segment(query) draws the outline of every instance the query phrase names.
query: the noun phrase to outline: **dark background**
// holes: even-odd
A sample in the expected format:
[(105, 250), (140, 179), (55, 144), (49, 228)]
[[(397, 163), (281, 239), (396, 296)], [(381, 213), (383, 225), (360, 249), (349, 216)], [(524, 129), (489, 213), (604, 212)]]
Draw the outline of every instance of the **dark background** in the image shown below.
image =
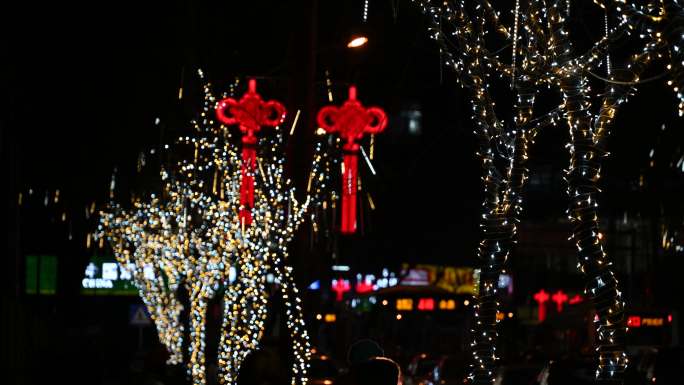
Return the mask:
[[(112, 312), (112, 306), (78, 296), (79, 283), (91, 252), (84, 248), (86, 234), (94, 229), (96, 219), (82, 214), (91, 203), (105, 204), (112, 171), (118, 168), (117, 189), (133, 191), (146, 182), (134, 171), (140, 153), (172, 141), (174, 137), (190, 130), (188, 122), (200, 108), (201, 83), (195, 74), (200, 67), (217, 91), (225, 90), (235, 77), (259, 76), (268, 96), (283, 101), (291, 113), (301, 107), (303, 120), (290, 144), (291, 174), (301, 186), (310, 157), (313, 127), (312, 113), (327, 102), (324, 85), (327, 70), (333, 82), (336, 103), (345, 98), (347, 84), (356, 83), (363, 103), (384, 107), (390, 116), (390, 126), (376, 141), (376, 178), (359, 165), (378, 209), (364, 212), (362, 233), (352, 237), (328, 239), (326, 245), (310, 251), (305, 233), (294, 247), (293, 258), (302, 286), (325, 273), (332, 262), (368, 269), (418, 262), (474, 267), (480, 202), (480, 174), (467, 104), (453, 74), (441, 69), (438, 47), (428, 38), (421, 13), (406, 0), (371, 1), (368, 24), (369, 45), (355, 51), (344, 47), (349, 33), (361, 19), (362, 1), (324, 2), (310, 1), (151, 1), (24, 3), (2, 12), (2, 114), (0, 118), (7, 246), (3, 255), (3, 353), (21, 384), (55, 376), (80, 381), (115, 369), (135, 345), (134, 329), (101, 340), (88, 337), (117, 327), (129, 315)], [(608, 147), (612, 154), (605, 166), (602, 211), (607, 228), (626, 216), (643, 220), (644, 255), (631, 255), (644, 263), (642, 272), (624, 268), (628, 294), (641, 306), (680, 307), (671, 292), (682, 289), (679, 276), (682, 255), (659, 248), (662, 222), (682, 231), (682, 172), (672, 165), (682, 156), (682, 120), (676, 116), (675, 99), (663, 79), (645, 84), (620, 112)], [(535, 277), (530, 290), (560, 279), (580, 288), (582, 277), (571, 270), (575, 263), (574, 248), (567, 240), (570, 228), (565, 218), (566, 197), (562, 171), (568, 163), (566, 127), (560, 126), (543, 130), (531, 152), (531, 174), (520, 233), (521, 245), (513, 254), (512, 270)], [(50, 253), (60, 256), (58, 294), (53, 299), (23, 295), (23, 257), (33, 253)], [(419, 135), (407, 131), (405, 112), (413, 108), (423, 113)], [(576, 28), (580, 45), (596, 40), (591, 28)], [(57, 190), (62, 194), (59, 206), (41, 204), (46, 193)], [(573, 12), (577, 24), (583, 27), (591, 13)], [(57, 220), (63, 211), (68, 213), (69, 226)], [(504, 98), (498, 107), (505, 109), (512, 102)], [(21, 208), (16, 204), (19, 192), (25, 197)], [(183, 86), (184, 98), (178, 101), (178, 87)], [(608, 240), (608, 253), (619, 247)], [(648, 153), (655, 148), (653, 167)]]

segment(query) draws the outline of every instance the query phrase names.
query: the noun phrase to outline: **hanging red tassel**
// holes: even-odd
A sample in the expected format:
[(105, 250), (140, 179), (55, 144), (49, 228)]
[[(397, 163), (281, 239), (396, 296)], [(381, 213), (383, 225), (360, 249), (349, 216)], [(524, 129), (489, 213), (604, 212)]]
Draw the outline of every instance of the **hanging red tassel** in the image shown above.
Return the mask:
[(252, 220), (251, 211), (254, 205), (254, 172), (256, 165), (256, 150), (257, 138), (255, 134), (264, 126), (274, 127), (282, 123), (285, 119), (286, 111), (283, 105), (276, 101), (263, 101), (261, 97), (256, 91), (256, 79), (249, 79), (248, 90), (238, 102), (232, 98), (226, 98), (220, 101), (216, 109), (217, 119), (225, 125), (238, 125), (243, 134), (242, 139), (243, 148), (242, 155), (240, 198), (241, 210), (239, 214), (240, 221), (247, 225), (251, 224)]
[(341, 226), (340, 231), (344, 234), (350, 234), (355, 232), (357, 227), (356, 208), (356, 200), (359, 144), (355, 141), (360, 140), (364, 134), (376, 134), (382, 132), (387, 124), (387, 118), (385, 112), (377, 107), (364, 108), (357, 98), (356, 87), (352, 85), (349, 89), (349, 97), (341, 107), (331, 106), (322, 107), (317, 116), (318, 125), (329, 133), (338, 133), (345, 142), (343, 146), (344, 155), (343, 159), (344, 173), (342, 179), (342, 193)]

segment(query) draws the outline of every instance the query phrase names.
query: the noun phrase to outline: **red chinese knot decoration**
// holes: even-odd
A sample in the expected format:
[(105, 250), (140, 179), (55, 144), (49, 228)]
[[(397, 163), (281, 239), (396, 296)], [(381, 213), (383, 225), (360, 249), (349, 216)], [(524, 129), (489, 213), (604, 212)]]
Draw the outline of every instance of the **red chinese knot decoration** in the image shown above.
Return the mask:
[(239, 215), (241, 221), (248, 225), (252, 222), (251, 211), (254, 205), (254, 172), (256, 164), (256, 147), (257, 139), (256, 134), (264, 126), (275, 127), (283, 122), (287, 111), (282, 104), (276, 101), (263, 101), (261, 97), (256, 91), (256, 79), (250, 79), (248, 83), (248, 90), (239, 101), (232, 98), (225, 98), (218, 103), (216, 110), (217, 119), (225, 125), (238, 125), (242, 133), (242, 156), (240, 198), (241, 209)]
[(559, 313), (563, 311), (563, 304), (569, 300), (568, 296), (563, 291), (559, 290), (554, 294), (551, 296), (552, 301), (556, 303), (557, 312), (559, 312)]
[(533, 298), (538, 304), (538, 318), (539, 322), (543, 322), (546, 318), (546, 309), (545, 304), (550, 298), (548, 293), (542, 289), (533, 296)]
[(332, 290), (337, 293), (336, 294), (336, 301), (342, 301), (344, 293), (349, 292), (351, 289), (350, 281), (340, 278), (337, 280), (333, 280)]
[(343, 162), (341, 224), (340, 231), (345, 234), (355, 233), (357, 227), (356, 214), (356, 203), (359, 145), (357, 141), (361, 139), (364, 134), (376, 134), (382, 132), (387, 124), (387, 118), (385, 112), (377, 107), (364, 108), (357, 98), (356, 86), (350, 86), (348, 99), (341, 107), (331, 106), (324, 107), (318, 112), (317, 119), (318, 125), (329, 133), (337, 133), (344, 141), (343, 149), (344, 153)]

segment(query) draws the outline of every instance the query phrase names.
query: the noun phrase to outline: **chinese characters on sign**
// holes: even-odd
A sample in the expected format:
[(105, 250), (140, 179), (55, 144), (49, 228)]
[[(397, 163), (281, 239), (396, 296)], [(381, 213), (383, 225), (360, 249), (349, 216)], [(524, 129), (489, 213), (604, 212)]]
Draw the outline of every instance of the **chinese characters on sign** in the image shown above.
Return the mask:
[[(99, 294), (122, 295), (137, 295), (138, 291), (132, 280), (131, 270), (126, 266), (122, 266), (112, 258), (107, 258), (94, 256), (85, 268), (84, 275), (81, 284), (81, 290), (83, 294)], [(147, 279), (154, 279), (154, 274), (152, 266), (147, 266), (142, 270)]]

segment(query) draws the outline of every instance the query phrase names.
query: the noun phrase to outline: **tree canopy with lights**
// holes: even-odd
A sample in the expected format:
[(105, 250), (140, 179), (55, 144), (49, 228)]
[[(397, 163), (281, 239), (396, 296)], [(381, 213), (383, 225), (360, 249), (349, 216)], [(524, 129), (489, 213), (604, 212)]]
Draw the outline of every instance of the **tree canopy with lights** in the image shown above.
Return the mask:
[[(621, 382), (628, 362), (624, 344), (626, 325), (624, 314), (625, 303), (609, 257), (604, 251), (599, 222), (598, 202), (602, 160), (607, 156), (606, 142), (620, 107), (641, 83), (666, 77), (679, 102), (679, 115), (684, 114), (683, 81), (683, 8), (679, 1), (648, 1), (638, 4), (625, 1), (595, 1), (602, 33), (588, 49), (582, 51), (571, 33), (575, 3), (570, 0), (516, 0), (511, 9), (511, 20), (505, 21), (495, 3), (486, 0), (468, 1), (442, 1), (414, 0), (428, 19), (428, 33), (437, 42), (444, 65), (454, 70), (460, 84), (469, 91), (475, 134), (479, 140), (478, 154), (482, 163), (484, 197), (481, 223), (482, 237), (478, 251), (481, 262), (480, 286), (471, 343), (472, 363), (469, 380), (476, 384), (493, 383), (497, 364), (497, 313), (499, 309), (497, 283), (516, 240), (516, 227), (522, 211), (522, 195), (527, 175), (528, 148), (539, 130), (551, 125), (565, 124), (569, 129), (570, 140), (567, 146), (570, 162), (566, 173), (569, 201), (568, 217), (574, 226), (571, 237), (577, 245), (579, 270), (585, 274), (587, 281), (586, 289), (597, 313), (596, 323), (598, 362), (596, 377), (599, 382)], [(515, 101), (510, 109), (497, 108), (497, 95), (507, 101), (505, 88), (511, 88)], [(557, 105), (534, 105), (540, 95), (546, 100), (558, 100)], [(660, 68), (662, 75), (642, 78), (655, 67)], [(510, 54), (510, 62), (502, 57)]]
[[(247, 355), (257, 349), (264, 332), (270, 301), (266, 280), (267, 274), (273, 274), (285, 307), (285, 315), (294, 362), (292, 368), (292, 384), (306, 384), (310, 345), (303, 317), (301, 300), (288, 259), (288, 248), (297, 229), (308, 216), (314, 222), (313, 209), (322, 205), (331, 161), (325, 149), (336, 143), (326, 136), (317, 136), (305, 198), (298, 201), (292, 181), (285, 174), (285, 111), (282, 106), (273, 111), (266, 110), (256, 91), (256, 82), (251, 80), (246, 98), (250, 103), (239, 105), (234, 98), (216, 99), (208, 82), (204, 87), (204, 105), (198, 119), (192, 122), (192, 135), (178, 137), (174, 150), (191, 154), (178, 160), (170, 169), (162, 168), (160, 175), (163, 187), (161, 193), (133, 197), (130, 209), (112, 201), (101, 214), (100, 234), (108, 238), (119, 263), (129, 269), (158, 331), (159, 338), (169, 352), (169, 364), (185, 363), (195, 384), (206, 384), (205, 330), (208, 302), (220, 295), (224, 307), (217, 360), (222, 384), (233, 384)], [(249, 119), (255, 116), (251, 108), (255, 108), (274, 124), (258, 137), (252, 134), (245, 142), (246, 133), (242, 126), (242, 155), (234, 133), (226, 124), (243, 124), (244, 120), (227, 120), (226, 116)], [(189, 293), (189, 349), (183, 352), (184, 324), (179, 320), (183, 306), (177, 295), (180, 285)], [(252, 129), (263, 121), (251, 121)], [(224, 110), (230, 104), (232, 109)]]

